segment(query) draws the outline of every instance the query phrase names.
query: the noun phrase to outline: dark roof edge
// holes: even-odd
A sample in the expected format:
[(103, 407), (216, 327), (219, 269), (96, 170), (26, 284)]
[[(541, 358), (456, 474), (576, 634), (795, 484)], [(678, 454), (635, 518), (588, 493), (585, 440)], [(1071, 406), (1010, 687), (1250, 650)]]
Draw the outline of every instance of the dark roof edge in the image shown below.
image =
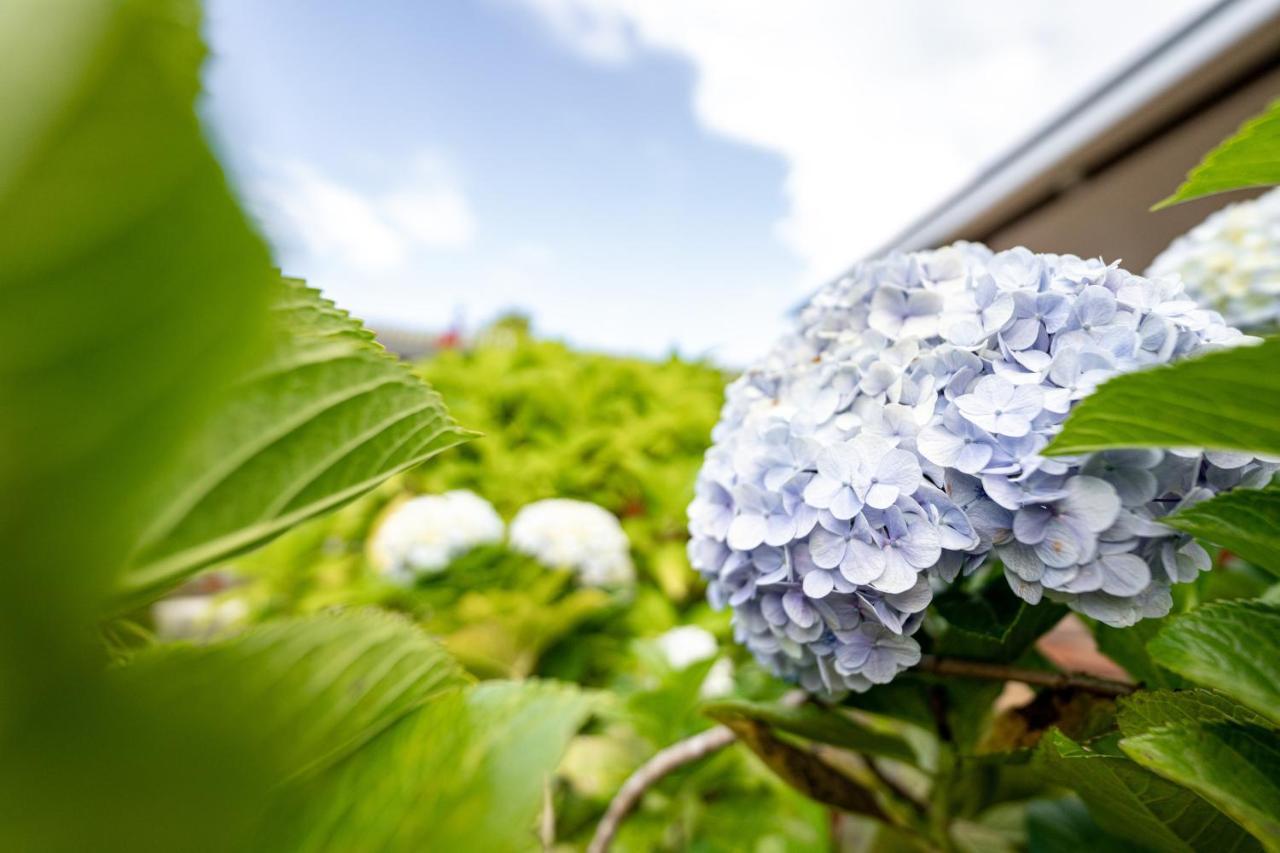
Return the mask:
[[(1099, 170), (1217, 98), (1223, 90), (1259, 73), (1260, 64), (1275, 65), (1274, 43), (1253, 44), (1250, 50), (1239, 49), (1269, 24), (1280, 24), (1280, 0), (1221, 0), (1169, 35), (1166, 39), (1080, 98), (1055, 119), (1009, 151), (871, 255), (878, 256), (894, 250), (909, 251), (933, 247), (962, 237), (981, 238), (1052, 198), (1074, 182)], [(1135, 117), (1141, 118), (1121, 138), (1099, 143), (1114, 128)], [(1007, 204), (1011, 211), (980, 229), (972, 226)], [(1151, 106), (1175, 94), (1180, 104), (1159, 111)], [(1211, 81), (1203, 72), (1214, 65), (1222, 66)], [(1021, 205), (1009, 202), (1022, 196)]]

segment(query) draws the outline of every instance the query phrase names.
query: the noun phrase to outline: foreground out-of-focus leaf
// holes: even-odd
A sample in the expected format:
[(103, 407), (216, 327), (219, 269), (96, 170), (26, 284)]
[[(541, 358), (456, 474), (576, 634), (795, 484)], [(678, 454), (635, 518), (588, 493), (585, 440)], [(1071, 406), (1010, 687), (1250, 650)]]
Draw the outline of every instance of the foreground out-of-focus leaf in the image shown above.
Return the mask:
[(1197, 795), (1146, 770), (1124, 756), (1087, 750), (1057, 731), (1051, 731), (1041, 741), (1036, 758), (1048, 781), (1071, 788), (1084, 800), (1097, 823), (1106, 831), (1144, 847), (1162, 851), (1204, 851), (1208, 853), (1227, 853), (1259, 849), (1257, 843), (1235, 823)]
[(1093, 853), (1127, 853), (1133, 846), (1105, 832), (1093, 819), (1084, 803), (1078, 797), (1065, 797), (1056, 799), (1038, 799), (1029, 803), (1026, 810), (1027, 853), (1079, 853), (1085, 849)]
[(140, 527), (145, 487), (169, 468), (181, 443), (217, 403), (216, 390), (261, 350), (271, 269), (267, 250), (248, 225), (203, 140), (194, 107), (202, 52), (195, 4), (182, 0), (12, 0), (0, 4), (0, 333), (0, 490), (5, 496), (0, 511), (0, 755), (0, 849), (58, 851), (236, 849), (272, 779), (267, 757), (242, 751), (236, 726), (203, 708), (181, 719), (149, 691), (127, 693), (103, 679), (93, 624)]
[(1255, 346), (1241, 346), (1209, 353), (1172, 364), (1117, 376), (1106, 382), (1074, 408), (1060, 432), (1044, 452), (1051, 454), (1072, 454), (1127, 447), (1199, 447), (1241, 450), (1273, 454), (1280, 453), (1280, 348), (1280, 338), (1272, 337)]
[(298, 787), (268, 819), (269, 828), (258, 847), (264, 850), (320, 851), (377, 850), (471, 850), (516, 851), (536, 848), (535, 822), (546, 785), (568, 743), (591, 709), (591, 698), (572, 687), (548, 682), (488, 683), (440, 695), (309, 784)]
[(273, 307), (275, 342), (273, 350), (234, 384), (229, 401), (207, 425), (155, 496), (157, 511), (143, 537), (123, 581), (121, 595), (128, 600), (169, 585), (208, 564), (264, 542), (292, 526), (369, 491), (390, 476), (464, 440), (469, 434), (455, 425), (439, 396), (405, 364), (386, 352), (360, 323), (302, 283), (285, 279)]
[(1269, 729), (1226, 722), (1168, 725), (1121, 741), (1120, 746), (1130, 757), (1159, 775), (1197, 792), (1254, 834), (1268, 850), (1280, 850), (1280, 735)]
[(912, 763), (917, 762), (917, 756), (909, 743), (896, 735), (876, 731), (855, 720), (838, 708), (807, 704), (791, 707), (776, 703), (751, 702), (742, 700), (726, 700), (707, 704), (702, 711), (717, 720), (732, 716), (749, 719), (786, 733), (860, 753)]
[(1270, 104), (1263, 113), (1248, 120), (1232, 135), (1207, 154), (1198, 165), (1189, 172), (1186, 179), (1173, 194), (1157, 203), (1152, 209), (1157, 210), (1193, 199), (1231, 190), (1280, 184), (1280, 99)]
[(221, 704), (228, 717), (244, 716), (241, 728), (254, 750), (277, 753), (276, 764), (291, 773), (324, 766), (363, 744), (438, 693), (467, 684), (470, 679), (439, 645), (400, 616), (371, 610), (265, 624), (238, 637), (208, 646), (166, 645), (144, 653), (117, 673), (121, 681), (160, 696), (178, 720), (199, 705)]
[(733, 731), (742, 742), (782, 779), (808, 797), (843, 810), (889, 821), (870, 790), (829, 764), (817, 755), (794, 746), (774, 736), (766, 725), (729, 708), (721, 708), (712, 716)]
[(1280, 487), (1272, 486), (1265, 489), (1238, 489), (1192, 505), (1173, 515), (1161, 520), (1165, 523), (1229, 550), (1257, 566), (1280, 577)]
[[(58, 651), (89, 636), (78, 630), (96, 610), (138, 529), (141, 486), (166, 469), (193, 419), (209, 411), (211, 392), (259, 346), (271, 270), (266, 248), (249, 228), (203, 141), (193, 105), (202, 53), (192, 4), (185, 2), (107, 2), (103, 0), (18, 0), (0, 4), (0, 339), (0, 488), (7, 497), (0, 508), (0, 537), (6, 552), (0, 572), (0, 667), (28, 668), (33, 679), (53, 678)], [(5, 689), (17, 689), (17, 677), (0, 673)]]
[(1265, 719), (1228, 698), (1207, 689), (1140, 691), (1119, 700), (1118, 723), (1125, 736), (1134, 736), (1170, 724), (1194, 724), (1204, 722), (1233, 722), (1266, 725)]
[(1148, 645), (1149, 652), (1157, 663), (1201, 685), (1215, 689), (1274, 721), (1280, 722), (1280, 604), (1257, 601), (1223, 601), (1210, 603), (1171, 620)]

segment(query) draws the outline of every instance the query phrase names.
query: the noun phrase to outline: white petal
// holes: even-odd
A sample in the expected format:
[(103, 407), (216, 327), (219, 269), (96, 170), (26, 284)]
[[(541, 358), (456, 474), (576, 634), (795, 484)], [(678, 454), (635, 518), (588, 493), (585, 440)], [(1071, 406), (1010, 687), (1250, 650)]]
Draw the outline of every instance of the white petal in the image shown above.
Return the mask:
[(762, 516), (751, 514), (740, 514), (734, 519), (729, 528), (727, 540), (730, 547), (739, 550), (746, 551), (751, 550), (763, 544), (767, 526), (765, 520)]
[(871, 486), (866, 495), (865, 500), (867, 505), (877, 509), (886, 509), (894, 504), (898, 498), (900, 491), (897, 487), (889, 484), (878, 483)]
[(830, 573), (825, 571), (811, 571), (803, 577), (803, 592), (812, 599), (821, 599), (827, 596), (834, 587), (834, 582)]
[(862, 509), (862, 503), (850, 488), (842, 486), (837, 492), (829, 508), (833, 516), (842, 519), (850, 519)]
[(883, 456), (876, 467), (876, 478), (879, 482), (896, 486), (902, 493), (913, 494), (921, 483), (922, 473), (919, 463), (913, 454), (900, 450), (892, 450)]
[(846, 548), (846, 537), (831, 533), (819, 527), (814, 529), (810, 535), (809, 544), (809, 551), (814, 564), (823, 569), (832, 569), (839, 565), (845, 554)]
[(884, 552), (885, 556), (885, 568), (882, 574), (869, 585), (882, 592), (891, 593), (900, 593), (905, 592), (914, 586), (918, 573), (896, 549), (888, 549)]
[(840, 565), (840, 573), (852, 583), (865, 585), (880, 577), (886, 569), (886, 554), (880, 548), (857, 539), (851, 539), (848, 544), (848, 549)]
[(832, 479), (822, 474), (817, 474), (806, 486), (803, 493), (804, 501), (811, 506), (820, 509), (829, 508), (835, 497), (844, 487), (840, 481)]
[(1139, 594), (1151, 581), (1150, 568), (1144, 560), (1133, 554), (1117, 554), (1099, 558), (1103, 571), (1102, 591), (1113, 595), (1130, 596)]
[(1104, 531), (1114, 523), (1120, 512), (1121, 504), (1119, 496), (1110, 484), (1096, 477), (1084, 476), (1075, 476), (1066, 483), (1067, 496), (1063, 501), (1063, 507), (1066, 513), (1083, 522), (1088, 529), (1096, 533)]
[(955, 466), (961, 452), (965, 447), (963, 439), (941, 426), (936, 425), (928, 427), (921, 431), (917, 437), (917, 447), (920, 453), (929, 461), (941, 466), (948, 467)]

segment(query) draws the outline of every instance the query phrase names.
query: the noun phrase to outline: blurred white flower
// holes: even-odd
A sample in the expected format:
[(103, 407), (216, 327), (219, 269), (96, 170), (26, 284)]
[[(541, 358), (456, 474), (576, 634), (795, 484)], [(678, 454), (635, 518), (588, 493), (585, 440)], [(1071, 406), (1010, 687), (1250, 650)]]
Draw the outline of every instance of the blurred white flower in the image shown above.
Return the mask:
[(499, 515), (488, 501), (468, 490), (456, 490), (442, 494), (417, 497), (393, 507), (380, 524), (369, 541), (369, 559), (378, 571), (397, 583), (410, 583), (416, 576), (439, 573), (453, 560), (477, 545), (501, 541), (505, 527)]
[(248, 606), (242, 599), (203, 595), (183, 595), (165, 599), (152, 604), (152, 616), (156, 635), (159, 639), (169, 641), (181, 640), (206, 641), (231, 632), (243, 626), (248, 616)]
[[(716, 639), (710, 632), (696, 625), (682, 625), (671, 629), (656, 638), (657, 645), (672, 668), (680, 670), (715, 657), (719, 651)], [(709, 670), (699, 692), (703, 698), (713, 698), (730, 694), (734, 688), (732, 660), (721, 658), (714, 663)]]
[(699, 690), (700, 698), (709, 699), (726, 696), (732, 693), (735, 687), (734, 680), (734, 669), (732, 661), (727, 658), (720, 658), (711, 667)]
[(1280, 319), (1280, 190), (1273, 190), (1255, 199), (1230, 205), (1214, 213), (1189, 232), (1178, 238), (1155, 259), (1144, 275), (1151, 277), (1180, 276), (1191, 299), (1222, 314), (1227, 324), (1249, 331), (1259, 330)]
[(710, 659), (717, 654), (718, 646), (714, 635), (702, 628), (695, 625), (681, 625), (667, 631), (656, 639), (658, 646), (673, 669), (683, 669), (693, 664)]
[(600, 506), (587, 502), (565, 499), (548, 499), (529, 504), (521, 509), (511, 523), (510, 542), (513, 548), (529, 555), (550, 567), (574, 569), (582, 585), (597, 587), (624, 586), (633, 583), (634, 573), (629, 554), (629, 542), (616, 517)]

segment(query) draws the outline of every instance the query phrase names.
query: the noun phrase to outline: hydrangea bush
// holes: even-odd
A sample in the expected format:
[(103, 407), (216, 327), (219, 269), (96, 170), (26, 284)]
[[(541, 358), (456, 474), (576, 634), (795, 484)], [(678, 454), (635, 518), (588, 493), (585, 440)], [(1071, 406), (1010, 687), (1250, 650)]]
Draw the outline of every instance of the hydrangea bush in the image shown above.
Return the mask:
[(1261, 329), (1275, 324), (1280, 317), (1280, 190), (1273, 190), (1257, 198), (1228, 206), (1214, 213), (1188, 233), (1177, 239), (1154, 260), (1145, 274), (1150, 277), (1180, 276), (1190, 296), (1200, 303), (1221, 312), (1229, 324), (1247, 330)]
[(689, 509), (691, 562), (707, 580), (711, 603), (733, 607), (736, 636), (774, 671), (814, 691), (866, 690), (919, 661), (921, 649), (913, 638), (935, 589), (996, 556), (1014, 593), (1033, 605), (1045, 596), (1115, 627), (1169, 612), (1172, 583), (1189, 581), (1211, 564), (1204, 548), (1160, 521), (1162, 516), (1223, 489), (1266, 481), (1277, 466), (1245, 454), (1188, 450), (1111, 451), (1082, 457), (1045, 457), (1042, 452), (1075, 404), (1109, 376), (1241, 341), (1241, 334), (1187, 297), (1177, 278), (1147, 279), (1100, 261), (1014, 250), (998, 253), (963, 242), (947, 248), (866, 262), (822, 290), (799, 313), (795, 329), (731, 385)]
[(630, 585), (634, 579), (634, 572), (629, 553), (629, 541), (618, 520), (613, 514), (593, 503), (568, 499), (548, 499), (529, 504), (521, 509), (512, 521), (510, 529), (510, 543), (513, 548), (529, 555), (549, 566), (573, 569), (582, 585), (594, 587), (617, 587)]
[(415, 497), (392, 507), (369, 539), (369, 560), (378, 571), (396, 583), (407, 584), (421, 576), (439, 573), (453, 560), (476, 546), (501, 541), (504, 531), (503, 521), (491, 504), (479, 495), (467, 490), (455, 490), (440, 494)]

